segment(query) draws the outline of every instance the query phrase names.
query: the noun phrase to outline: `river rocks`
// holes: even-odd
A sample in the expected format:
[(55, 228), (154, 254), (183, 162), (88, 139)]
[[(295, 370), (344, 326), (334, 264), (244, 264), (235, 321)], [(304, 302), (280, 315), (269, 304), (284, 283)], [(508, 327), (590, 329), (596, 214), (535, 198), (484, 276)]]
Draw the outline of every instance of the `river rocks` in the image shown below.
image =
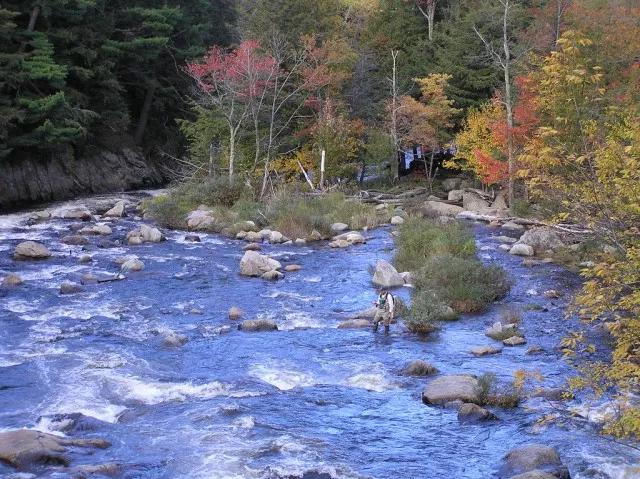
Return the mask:
[(270, 331), (277, 330), (278, 328), (275, 322), (268, 320), (261, 319), (263, 320), (246, 320), (241, 323), (238, 327), (239, 330), (246, 331)]
[(503, 478), (511, 478), (515, 475), (534, 471), (538, 471), (551, 474), (557, 479), (569, 479), (568, 467), (564, 466), (556, 449), (545, 445), (534, 444), (521, 447), (511, 450), (503, 459), (504, 463), (500, 468), (498, 472), (498, 477)]
[(57, 465), (68, 466), (70, 462), (69, 458), (64, 455), (67, 446), (102, 448), (110, 447), (110, 443), (99, 439), (67, 439), (37, 431), (23, 429), (0, 433), (0, 461), (22, 471), (27, 471), (47, 465)]
[(508, 209), (508, 206), (505, 199), (504, 192), (503, 194), (502, 192), (497, 194), (495, 198), (491, 204), (491, 208), (494, 209), (503, 210)]
[(378, 260), (372, 282), (377, 286), (389, 288), (403, 286), (405, 283), (403, 278), (391, 264), (384, 260)]
[(418, 377), (431, 375), (436, 373), (439, 371), (433, 365), (423, 360), (414, 360), (407, 363), (400, 372), (400, 375), (407, 376), (414, 376)]
[(67, 283), (69, 282), (61, 284), (59, 294), (64, 295), (76, 294), (79, 293), (84, 292), (84, 288), (80, 285), (73, 283)]
[(402, 225), (404, 222), (404, 218), (403, 218), (400, 216), (393, 216), (390, 221), (391, 225), (396, 226)]
[(141, 261), (138, 259), (130, 259), (128, 260), (122, 264), (121, 271), (129, 271), (136, 272), (141, 271), (145, 268), (145, 264)]
[(269, 243), (274, 244), (280, 244), (289, 241), (289, 238), (286, 237), (281, 233), (277, 231), (271, 231), (268, 237), (268, 239)]
[(110, 209), (103, 214), (104, 217), (121, 217), (125, 216), (125, 211), (126, 203), (124, 200), (120, 200)]
[(567, 246), (565, 244), (553, 228), (546, 227), (541, 227), (526, 231), (519, 240), (517, 244), (529, 245), (534, 251), (539, 253), (547, 250), (556, 251)]
[(188, 342), (187, 336), (183, 334), (174, 332), (168, 332), (163, 335), (163, 339), (162, 346), (166, 348), (178, 348), (182, 346)]
[(92, 263), (93, 259), (92, 256), (88, 255), (81, 255), (78, 259), (78, 263), (81, 264), (88, 264)]
[(243, 247), (243, 251), (260, 251), (261, 249), (261, 245), (257, 243), (250, 243)]
[(347, 224), (343, 223), (335, 223), (330, 226), (330, 228), (331, 232), (335, 234), (336, 233), (340, 233), (346, 231), (349, 227)]
[(534, 256), (534, 248), (529, 245), (520, 243), (516, 243), (510, 248), (509, 253), (513, 255), (524, 256)]
[(167, 240), (166, 238), (157, 228), (151, 227), (145, 224), (140, 224), (140, 231), (143, 241), (146, 242), (156, 243)]
[(464, 211), (464, 208), (458, 206), (445, 203), (437, 201), (426, 201), (423, 205), (423, 213), (428, 216), (439, 217), (437, 216), (456, 217), (460, 213)]
[(511, 337), (503, 340), (503, 344), (506, 346), (514, 347), (526, 344), (526, 342), (525, 338), (518, 336), (513, 336)]
[(202, 210), (196, 210), (188, 214), (187, 221), (187, 226), (189, 230), (198, 231), (216, 231), (218, 228), (218, 224), (216, 220), (212, 215), (212, 211)]
[(266, 272), (261, 275), (260, 276), (261, 279), (268, 280), (279, 280), (284, 278), (284, 274), (283, 274), (276, 270), (272, 270)]
[(303, 268), (299, 265), (295, 264), (291, 265), (289, 265), (285, 266), (284, 270), (287, 272), (296, 272), (301, 270)]
[(499, 236), (492, 239), (499, 242), (501, 243), (508, 244), (516, 243), (518, 239), (507, 236)]
[(471, 354), (477, 357), (491, 355), (498, 354), (502, 352), (501, 348), (499, 348), (492, 346), (477, 346), (479, 347), (474, 347), (469, 350)]
[(323, 238), (321, 234), (316, 230), (314, 228), (311, 233), (308, 239), (308, 240), (313, 242), (317, 241), (321, 241)]
[(463, 199), (464, 191), (462, 190), (451, 190), (453, 191), (449, 191), (447, 199), (449, 201), (457, 202), (461, 202)]
[(281, 268), (282, 266), (279, 262), (264, 255), (262, 255), (254, 251), (246, 251), (240, 262), (240, 274), (247, 276), (258, 277), (269, 271), (275, 271)]
[(342, 322), (338, 324), (337, 329), (365, 329), (371, 327), (372, 324), (370, 320), (366, 319), (349, 319), (349, 320)]
[(468, 191), (463, 193), (463, 206), (464, 210), (468, 211), (472, 211), (481, 213), (487, 210), (490, 206), (481, 196), (476, 193)]
[(144, 241), (140, 232), (136, 230), (133, 230), (128, 232), (125, 238), (126, 242), (130, 245), (140, 245), (144, 243)]
[(99, 223), (91, 227), (83, 228), (80, 232), (84, 234), (95, 235), (100, 235), (107, 236), (113, 233), (112, 229), (107, 225), (103, 223)]
[(494, 420), (498, 420), (496, 416), (487, 410), (473, 403), (465, 403), (459, 408), (457, 417), (459, 422), (462, 424), (466, 424), (479, 423)]
[(519, 232), (524, 231), (525, 227), (512, 221), (511, 221), (504, 223), (502, 226), (503, 229)]
[(511, 250), (512, 246), (508, 244), (502, 244), (498, 246), (498, 250), (506, 252), (508, 252)]
[(18, 275), (13, 273), (9, 273), (2, 281), (2, 286), (6, 287), (19, 286), (24, 284), (23, 280)]
[(130, 255), (130, 256), (119, 257), (114, 259), (114, 263), (117, 265), (121, 266), (131, 260), (138, 259), (138, 257), (134, 255)]
[(503, 324), (500, 322), (495, 322), (485, 333), (485, 335), (493, 339), (501, 341), (514, 336), (517, 335), (516, 326), (515, 324)]
[(444, 376), (435, 379), (425, 386), (422, 392), (422, 400), (425, 404), (434, 405), (442, 405), (449, 402), (459, 400), (466, 402), (476, 403), (480, 401), (479, 392), (479, 382), (476, 376), (463, 374), (458, 375)]
[(233, 320), (237, 320), (244, 316), (244, 312), (241, 308), (235, 307), (231, 307), (229, 310), (228, 315), (229, 319)]
[(345, 248), (349, 247), (349, 242), (345, 240), (337, 240), (330, 243), (329, 242), (329, 247), (334, 248)]
[(200, 244), (201, 240), (200, 236), (191, 234), (192, 235), (185, 235), (184, 240), (185, 242), (196, 243), (196, 242)]
[(77, 220), (88, 221), (92, 219), (93, 217), (90, 211), (84, 206), (77, 207), (64, 207), (54, 210), (51, 216), (58, 219), (72, 219)]
[(89, 242), (84, 236), (80, 235), (67, 235), (69, 236), (65, 236), (61, 239), (61, 243), (68, 245), (77, 246), (81, 246), (89, 244)]
[(17, 245), (14, 251), (13, 258), (15, 260), (32, 260), (47, 259), (52, 256), (51, 252), (43, 244), (32, 241), (26, 241)]

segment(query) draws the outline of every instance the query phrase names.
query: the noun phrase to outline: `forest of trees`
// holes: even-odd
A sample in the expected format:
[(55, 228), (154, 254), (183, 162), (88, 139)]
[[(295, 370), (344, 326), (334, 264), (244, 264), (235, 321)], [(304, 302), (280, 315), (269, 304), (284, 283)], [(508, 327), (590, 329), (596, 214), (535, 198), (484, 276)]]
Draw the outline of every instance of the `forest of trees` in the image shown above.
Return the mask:
[[(317, 184), (321, 177), (320, 156), (326, 152), (326, 178), (362, 178), (366, 170), (394, 162), (399, 151), (419, 144), (429, 153), (455, 145), (457, 153), (445, 166), (469, 172), (486, 185), (502, 185), (509, 191), (509, 208), (535, 201), (548, 220), (577, 222), (611, 246), (584, 275), (588, 278), (583, 294), (575, 301), (578, 314), (587, 321), (601, 321), (616, 340), (611, 362), (591, 364), (575, 384), (603, 392), (615, 385), (622, 410), (608, 430), (623, 437), (640, 433), (640, 410), (628, 401), (628, 392), (637, 392), (640, 379), (640, 11), (637, 0), (137, 0), (9, 0), (0, 2), (0, 163), (25, 153), (42, 156), (71, 145), (78, 152), (86, 145), (109, 145), (125, 135), (149, 154), (172, 155), (175, 168), (195, 177), (241, 177), (255, 185), (256, 196), (263, 197), (277, 184), (298, 178), (303, 168)], [(567, 355), (590, 351), (577, 336), (567, 343)]]

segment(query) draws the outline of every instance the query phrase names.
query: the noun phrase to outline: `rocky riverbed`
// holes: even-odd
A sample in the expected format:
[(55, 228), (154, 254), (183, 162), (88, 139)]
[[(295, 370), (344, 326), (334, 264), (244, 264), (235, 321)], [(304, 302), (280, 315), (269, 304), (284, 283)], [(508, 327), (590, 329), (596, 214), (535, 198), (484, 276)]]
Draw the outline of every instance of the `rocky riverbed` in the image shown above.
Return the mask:
[[(523, 259), (506, 251), (522, 232), (474, 225), (480, 258), (502, 265), (515, 279), (511, 294), (485, 314), (464, 316), (425, 338), (410, 334), (399, 321), (388, 335), (371, 333), (368, 319), (354, 319), (376, 297), (369, 268), (392, 257), (394, 225), (360, 233), (366, 242), (352, 242), (348, 248), (331, 248), (328, 242), (273, 244), (262, 240), (259, 254), (269, 256), (280, 280), (239, 275), (247, 242), (198, 231), (198, 241), (187, 232), (154, 230), (155, 225), (136, 217), (137, 196), (106, 196), (0, 218), (0, 441), (0, 476), (18, 478), (114, 477), (131, 478), (420, 478), (556, 477), (629, 479), (637, 476), (638, 452), (597, 435), (596, 419), (606, 411), (580, 397), (565, 401), (557, 391), (573, 372), (556, 346), (576, 322), (563, 319), (565, 298), (579, 286), (579, 279), (554, 264)], [(488, 371), (504, 382), (520, 369), (537, 370), (545, 379), (536, 395), (514, 409), (460, 405), (474, 400), (477, 378)], [(522, 321), (517, 329), (525, 344), (505, 344), (500, 311), (507, 307), (521, 310)], [(393, 293), (408, 301), (410, 289), (400, 285)], [(554, 417), (554, 421), (539, 423), (540, 417)]]

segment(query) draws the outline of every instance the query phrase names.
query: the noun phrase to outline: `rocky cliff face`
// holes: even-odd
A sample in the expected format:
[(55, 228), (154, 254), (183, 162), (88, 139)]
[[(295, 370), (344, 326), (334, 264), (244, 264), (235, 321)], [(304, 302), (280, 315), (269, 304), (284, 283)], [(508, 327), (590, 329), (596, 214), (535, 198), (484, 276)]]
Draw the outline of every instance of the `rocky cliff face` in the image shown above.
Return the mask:
[(102, 151), (76, 158), (71, 151), (62, 152), (47, 159), (26, 157), (0, 163), (0, 209), (6, 209), (25, 204), (72, 198), (79, 195), (153, 187), (161, 185), (164, 179), (159, 166), (132, 149), (126, 147), (115, 151)]

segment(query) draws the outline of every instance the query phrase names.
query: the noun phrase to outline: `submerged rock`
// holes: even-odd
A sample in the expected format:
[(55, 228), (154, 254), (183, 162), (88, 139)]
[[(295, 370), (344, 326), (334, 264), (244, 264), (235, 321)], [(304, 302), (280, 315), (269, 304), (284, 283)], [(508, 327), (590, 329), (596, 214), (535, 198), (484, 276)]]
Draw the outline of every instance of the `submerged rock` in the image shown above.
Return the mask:
[(486, 422), (486, 421), (497, 420), (497, 418), (494, 414), (483, 408), (475, 404), (471, 403), (464, 403), (458, 410), (458, 421), (463, 424)]
[(299, 265), (295, 264), (291, 265), (289, 265), (285, 266), (284, 270), (287, 272), (296, 272), (301, 270), (303, 268)]
[(61, 239), (61, 243), (65, 244), (66, 245), (79, 246), (83, 246), (89, 244), (89, 242), (84, 236), (80, 235), (67, 235), (69, 236), (65, 236)]
[(184, 237), (184, 241), (187, 242), (201, 242), (201, 240), (200, 236), (196, 235), (187, 235)]
[(168, 348), (177, 348), (182, 346), (188, 342), (187, 336), (183, 334), (172, 332), (163, 334), (163, 339), (162, 346)]
[(28, 260), (47, 259), (51, 257), (52, 255), (48, 248), (42, 244), (32, 241), (27, 241), (18, 244), (14, 250), (13, 259), (16, 260)]
[(244, 312), (241, 308), (235, 307), (231, 307), (228, 313), (229, 319), (233, 320), (237, 320), (244, 316)]
[(470, 353), (477, 357), (498, 354), (502, 352), (502, 349), (492, 346), (478, 346), (470, 349)]
[(145, 264), (141, 261), (137, 259), (129, 259), (123, 264), (122, 265), (121, 270), (124, 271), (132, 271), (134, 272), (141, 271), (145, 268)]
[(389, 288), (402, 286), (406, 283), (403, 278), (391, 264), (384, 260), (379, 260), (376, 266), (375, 272), (372, 280), (375, 286)]
[(480, 401), (479, 392), (479, 382), (476, 376), (464, 374), (459, 375), (443, 376), (435, 379), (425, 386), (422, 392), (422, 400), (425, 404), (432, 405), (442, 405), (448, 402), (459, 400), (471, 403), (477, 403)]
[(404, 376), (426, 376), (434, 374), (438, 372), (437, 368), (436, 368), (431, 364), (423, 360), (413, 360), (406, 364), (401, 371), (400, 374)]
[(238, 327), (239, 330), (246, 331), (270, 331), (277, 330), (278, 328), (276, 323), (272, 321), (263, 319), (261, 320), (246, 320), (241, 323)]
[(13, 273), (9, 273), (2, 281), (2, 286), (8, 287), (15, 286), (19, 286), (24, 284), (23, 280), (18, 275)]
[(272, 270), (264, 273), (260, 276), (262, 279), (269, 280), (279, 280), (283, 278), (284, 278), (284, 274), (283, 274), (276, 270)]
[(63, 283), (60, 287), (60, 294), (63, 295), (75, 294), (79, 293), (84, 292), (84, 288), (80, 285), (73, 283)]
[(538, 471), (551, 474), (558, 479), (569, 479), (569, 473), (567, 467), (563, 465), (560, 457), (556, 449), (545, 445), (534, 444), (517, 448), (512, 450), (506, 455), (503, 458), (504, 463), (498, 471), (498, 477), (503, 478), (511, 478), (515, 475), (534, 471)]
[(342, 322), (338, 324), (337, 329), (365, 329), (371, 327), (372, 324), (370, 320), (366, 319), (349, 319), (349, 320)]

